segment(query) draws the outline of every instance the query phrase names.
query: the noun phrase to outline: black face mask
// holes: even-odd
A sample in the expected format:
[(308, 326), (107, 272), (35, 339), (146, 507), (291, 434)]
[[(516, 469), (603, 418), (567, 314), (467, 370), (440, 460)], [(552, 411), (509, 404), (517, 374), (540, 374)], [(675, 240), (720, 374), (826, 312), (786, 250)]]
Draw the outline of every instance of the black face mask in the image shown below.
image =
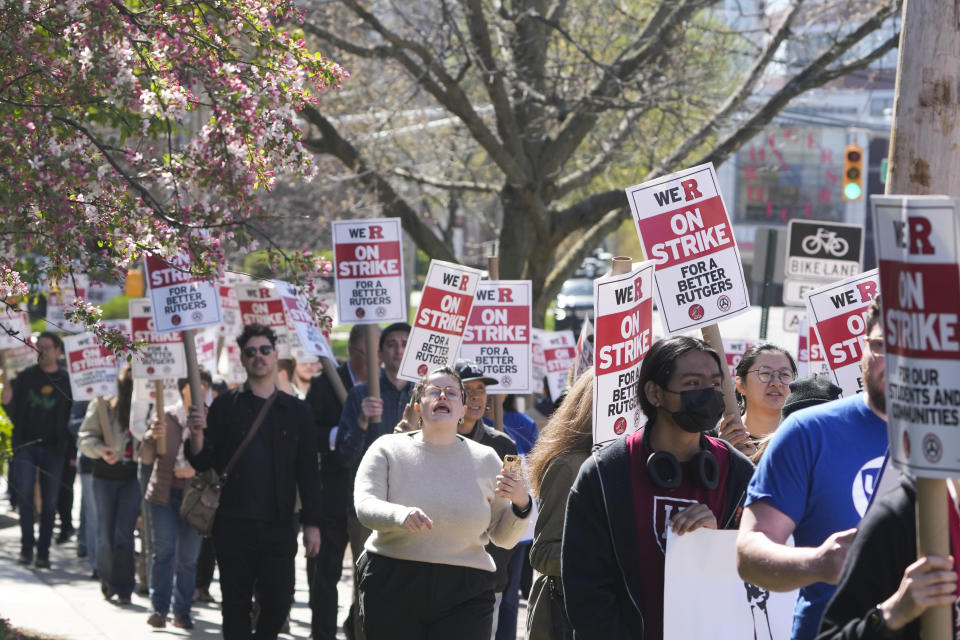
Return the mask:
[(686, 390), (678, 393), (665, 388), (664, 390), (681, 396), (681, 409), (676, 412), (668, 412), (679, 427), (690, 433), (701, 433), (714, 428), (722, 416), (724, 405), (724, 398), (721, 391), (712, 387), (707, 387), (702, 389)]

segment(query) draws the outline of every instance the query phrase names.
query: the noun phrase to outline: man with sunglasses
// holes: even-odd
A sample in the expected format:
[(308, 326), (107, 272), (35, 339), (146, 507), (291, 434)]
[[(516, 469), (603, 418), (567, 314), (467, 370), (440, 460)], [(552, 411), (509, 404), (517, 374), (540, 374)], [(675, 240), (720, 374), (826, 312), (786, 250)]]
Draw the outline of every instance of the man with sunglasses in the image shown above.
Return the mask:
[(294, 587), (294, 559), (297, 549), (297, 528), (294, 511), (298, 491), (302, 504), (300, 515), (307, 557), (317, 554), (320, 542), (320, 489), (315, 425), (308, 403), (276, 389), (277, 360), (276, 335), (271, 328), (255, 324), (246, 326), (237, 340), (248, 379), (243, 385), (217, 397), (205, 417), (203, 410), (191, 405), (188, 421), (191, 431), (187, 457), (198, 472), (212, 467), (221, 474), (267, 402), (271, 402), (253, 437), (224, 482), (213, 531), (223, 597), (222, 608), (224, 639), (251, 638), (251, 602), (255, 591), (260, 610), (255, 631), (256, 638), (276, 638), (289, 613)]
[[(875, 296), (867, 312), (866, 335), (861, 362), (863, 393), (791, 413), (775, 433), (750, 484), (737, 542), (739, 575), (746, 581), (773, 591), (800, 590), (795, 608), (792, 638), (806, 640), (815, 637), (825, 606), (835, 589), (847, 551), (874, 490), (888, 444), (885, 407), (883, 330), (880, 315), (880, 298)], [(793, 534), (795, 546), (785, 544)]]
[[(349, 512), (346, 525), (353, 559), (359, 556), (371, 531), (358, 522), (354, 506), (353, 492), (357, 469), (364, 454), (373, 442), (382, 435), (390, 433), (402, 418), (404, 409), (410, 399), (414, 384), (398, 377), (411, 326), (403, 321), (389, 325), (382, 330), (379, 341), (379, 355), (383, 365), (379, 372), (380, 397), (368, 395), (368, 383), (357, 383), (349, 392), (341, 415), (336, 437), (335, 452), (350, 471), (347, 493)], [(348, 638), (361, 640), (365, 637), (358, 624), (353, 623), (359, 618), (356, 612), (357, 594), (355, 583), (354, 590), (354, 604), (344, 628)]]

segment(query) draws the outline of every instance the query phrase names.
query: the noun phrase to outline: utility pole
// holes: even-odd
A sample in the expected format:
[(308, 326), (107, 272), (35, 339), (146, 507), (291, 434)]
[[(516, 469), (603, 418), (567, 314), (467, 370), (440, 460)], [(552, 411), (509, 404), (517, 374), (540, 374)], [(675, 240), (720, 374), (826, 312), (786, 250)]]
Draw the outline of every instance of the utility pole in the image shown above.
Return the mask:
[[(960, 103), (957, 71), (960, 67), (960, 5), (954, 2), (930, 2), (922, 0), (904, 0), (886, 189), (890, 195), (946, 195), (960, 199), (960, 151), (956, 143), (960, 134)], [(946, 508), (949, 501), (944, 480), (919, 478), (917, 482), (917, 527), (918, 555), (936, 554), (945, 557), (950, 555), (949, 531)], [(922, 637), (926, 640), (944, 640), (952, 637), (951, 606), (942, 606), (925, 611), (922, 618)]]

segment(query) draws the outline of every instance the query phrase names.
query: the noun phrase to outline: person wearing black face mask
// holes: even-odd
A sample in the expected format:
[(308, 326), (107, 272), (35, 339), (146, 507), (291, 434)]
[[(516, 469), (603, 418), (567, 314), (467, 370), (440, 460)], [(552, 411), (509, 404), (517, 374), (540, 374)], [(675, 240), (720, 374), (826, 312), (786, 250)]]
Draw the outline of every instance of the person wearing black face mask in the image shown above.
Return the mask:
[(702, 528), (735, 528), (754, 466), (745, 456), (724, 441), (706, 435), (720, 420), (723, 409), (721, 363), (718, 354), (704, 341), (682, 336), (655, 342), (644, 358), (636, 391), (647, 426), (594, 452), (582, 466), (568, 499), (562, 546), (562, 579), (567, 611), (578, 639), (635, 638), (661, 640), (663, 633), (663, 575), (667, 528), (680, 535)]

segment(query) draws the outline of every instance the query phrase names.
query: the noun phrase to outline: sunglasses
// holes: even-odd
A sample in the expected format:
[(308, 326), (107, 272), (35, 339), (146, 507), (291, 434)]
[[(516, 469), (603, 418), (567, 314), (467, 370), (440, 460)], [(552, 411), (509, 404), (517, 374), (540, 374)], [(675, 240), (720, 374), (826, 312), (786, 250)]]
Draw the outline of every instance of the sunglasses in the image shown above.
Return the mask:
[(258, 347), (252, 346), (245, 347), (241, 353), (247, 358), (253, 358), (257, 354), (258, 350), (260, 354), (265, 356), (268, 355), (274, 351), (274, 346), (267, 344), (269, 345), (262, 345)]

